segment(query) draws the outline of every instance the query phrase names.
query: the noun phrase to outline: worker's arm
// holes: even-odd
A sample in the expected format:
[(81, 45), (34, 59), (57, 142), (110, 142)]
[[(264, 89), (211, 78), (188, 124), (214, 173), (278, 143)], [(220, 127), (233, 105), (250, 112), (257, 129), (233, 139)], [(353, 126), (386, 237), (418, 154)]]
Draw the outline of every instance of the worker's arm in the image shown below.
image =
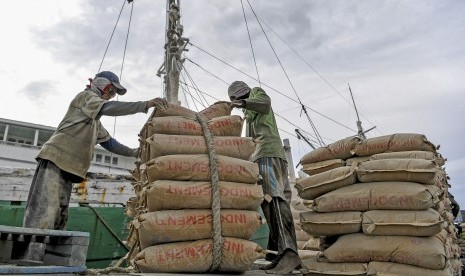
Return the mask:
[(107, 150), (113, 153), (124, 156), (129, 156), (137, 158), (138, 156), (139, 148), (130, 148), (120, 143), (115, 139), (114, 138), (110, 138), (110, 139), (104, 142), (100, 143), (101, 146)]
[[(255, 112), (264, 114), (268, 114), (270, 112), (271, 108), (271, 100), (269, 96), (260, 88), (254, 88), (250, 93), (249, 97), (246, 99), (236, 100), (232, 102), (234, 107), (241, 107), (247, 110)], [(239, 103), (236, 106), (235, 103)]]
[(142, 112), (147, 113), (148, 109), (152, 107), (163, 109), (168, 108), (168, 104), (165, 99), (156, 98), (148, 101), (131, 102), (109, 101), (105, 102), (99, 112), (98, 116), (123, 116)]

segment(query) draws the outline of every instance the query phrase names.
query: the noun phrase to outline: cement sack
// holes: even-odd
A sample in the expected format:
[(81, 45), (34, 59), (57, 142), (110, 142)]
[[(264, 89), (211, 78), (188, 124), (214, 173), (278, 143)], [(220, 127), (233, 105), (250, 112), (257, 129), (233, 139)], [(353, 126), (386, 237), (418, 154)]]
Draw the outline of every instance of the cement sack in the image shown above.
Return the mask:
[(295, 231), (296, 233), (296, 240), (299, 241), (304, 241), (306, 242), (312, 238), (313, 237), (304, 231), (302, 230), (297, 230)]
[(331, 170), (335, 168), (341, 167), (345, 165), (344, 161), (341, 159), (330, 159), (332, 160), (327, 160), (314, 163), (310, 163), (302, 165), (302, 171), (311, 176), (314, 175)]
[(312, 200), (322, 195), (337, 189), (357, 183), (357, 179), (355, 171), (355, 167), (339, 167), (341, 168), (336, 168), (329, 171), (305, 178), (301, 178), (297, 180), (295, 187), (297, 189), (299, 197), (308, 200)]
[(380, 153), (389, 152), (412, 151), (427, 151), (436, 152), (436, 148), (425, 136), (421, 134), (407, 133), (399, 133), (395, 134), (371, 138), (364, 140), (357, 144), (353, 152), (357, 156), (369, 156)]
[[(197, 155), (173, 155), (158, 157), (147, 162), (147, 175), (149, 182), (160, 180), (202, 181), (211, 181), (209, 161), (208, 155), (204, 154)], [(220, 181), (247, 183), (255, 184), (258, 180), (259, 174), (258, 164), (252, 162), (220, 155), (216, 155), (219, 178)]]
[(133, 218), (137, 213), (137, 212), (136, 208), (138, 203), (138, 197), (136, 196), (129, 198), (125, 207), (125, 213), (127, 217)]
[[(184, 117), (172, 116), (170, 117), (158, 117), (154, 118), (145, 124), (141, 131), (140, 136), (142, 140), (144, 140), (156, 133), (158, 134), (181, 135), (190, 135), (203, 136), (203, 130), (199, 122), (194, 119)], [(226, 116), (210, 119), (207, 124), (213, 136), (241, 136), (243, 120), (239, 115), (232, 115), (230, 116)]]
[(419, 237), (397, 236), (369, 236), (359, 233), (340, 236), (335, 243), (322, 252), (322, 259), (329, 262), (358, 262), (367, 263), (373, 261), (392, 262), (412, 265), (435, 270), (441, 270), (446, 267), (447, 261), (444, 245), (436, 237)]
[[(211, 182), (176, 181), (166, 180), (157, 180), (149, 185), (145, 194), (146, 200), (146, 205), (149, 212), (162, 210), (193, 209), (206, 209), (211, 208), (212, 203), (211, 186)], [(260, 185), (229, 182), (219, 182), (219, 188), (221, 209), (240, 209), (257, 211), (264, 198), (262, 187)]]
[[(170, 210), (153, 212), (142, 214), (138, 217), (138, 225), (136, 225), (141, 248), (144, 249), (153, 245), (172, 242), (198, 240), (212, 237), (212, 211), (203, 209), (193, 210), (188, 209), (184, 210)], [(257, 211), (237, 210), (228, 210), (226, 209), (221, 211), (221, 222), (222, 236), (249, 239), (263, 223), (260, 215)]]
[[(298, 246), (301, 250), (307, 250), (320, 251), (320, 239), (317, 237), (310, 237), (309, 239), (305, 240), (297, 240)], [(302, 231), (303, 230), (300, 230), (304, 233), (306, 233)]]
[(367, 269), (367, 263), (359, 263), (349, 262), (341, 263), (337, 263), (319, 262), (317, 256), (310, 256), (310, 257), (301, 260), (306, 268), (302, 269), (301, 271), (304, 276), (327, 275), (335, 276), (339, 275), (362, 276), (366, 275)]
[(435, 163), (429, 160), (417, 159), (389, 159), (385, 160), (375, 160), (362, 163), (357, 166), (357, 177), (360, 182), (371, 182), (394, 181), (415, 182), (430, 185), (435, 185), (442, 186), (438, 182), (436, 176), (438, 169)]
[[(205, 139), (203, 136), (177, 135), (154, 134), (146, 140), (148, 148), (148, 160), (161, 156), (179, 154), (207, 154), (208, 152)], [(255, 150), (256, 145), (252, 138), (240, 137), (218, 136), (213, 137), (213, 144), (216, 154), (237, 158), (245, 160), (249, 160), (250, 157)]]
[(354, 164), (363, 163), (361, 162), (369, 161), (370, 160), (370, 156), (365, 156), (363, 157), (353, 157), (346, 160), (345, 161), (345, 165), (348, 166), (352, 166)]
[(353, 155), (351, 152), (355, 146), (360, 140), (358, 137), (347, 137), (347, 138), (337, 141), (324, 147), (318, 148), (306, 154), (301, 158), (300, 162), (303, 166), (303, 164), (313, 163), (327, 160), (336, 159), (346, 159), (352, 157)]
[(449, 267), (445, 268), (441, 270), (436, 270), (424, 268), (412, 265), (402, 264), (390, 262), (383, 262), (373, 261), (368, 264), (367, 275), (371, 276), (380, 275), (392, 276), (396, 275), (401, 276), (454, 276), (453, 270)]
[(425, 210), (418, 211), (402, 210), (372, 210), (363, 213), (362, 222), (362, 231), (367, 235), (380, 235), (403, 236), (433, 236), (441, 232), (443, 225), (443, 220), (438, 212), (432, 209)]
[(308, 211), (312, 210), (307, 206), (311, 206), (311, 201), (309, 200), (304, 200), (300, 198), (295, 198), (291, 200), (291, 209), (298, 211)]
[(425, 210), (435, 205), (438, 201), (439, 189), (432, 185), (426, 185), (410, 182), (373, 182), (371, 183), (360, 183), (342, 188), (323, 195), (317, 198), (313, 201), (313, 210), (320, 212), (359, 211), (377, 210)]
[(300, 222), (304, 231), (310, 235), (315, 237), (324, 236), (330, 236), (353, 233), (357, 233), (361, 231), (362, 219), (362, 212), (357, 212), (350, 211), (348, 212), (334, 212), (328, 213), (306, 212), (302, 212), (300, 215)]
[[(196, 119), (196, 112), (182, 106), (173, 104), (169, 104), (169, 108), (165, 110), (157, 109), (153, 117), (183, 116), (184, 117)], [(230, 102), (222, 102), (218, 102), (214, 104), (199, 112), (199, 113), (203, 115), (208, 119), (212, 119), (218, 117), (226, 116), (230, 115), (232, 110)]]
[(444, 166), (445, 162), (444, 158), (436, 153), (428, 151), (403, 151), (401, 152), (392, 152), (376, 154), (371, 156), (370, 160), (395, 159), (421, 159), (428, 160), (432, 161), (439, 166)]
[[(158, 245), (146, 248), (137, 255), (134, 261), (136, 268), (143, 273), (183, 273), (198, 273), (207, 272), (212, 264), (212, 239), (189, 242), (181, 242)], [(224, 240), (222, 254), (222, 259), (219, 267), (221, 272), (244, 272), (250, 269), (251, 265), (258, 259), (264, 256), (263, 250), (255, 243), (250, 241), (225, 237)]]

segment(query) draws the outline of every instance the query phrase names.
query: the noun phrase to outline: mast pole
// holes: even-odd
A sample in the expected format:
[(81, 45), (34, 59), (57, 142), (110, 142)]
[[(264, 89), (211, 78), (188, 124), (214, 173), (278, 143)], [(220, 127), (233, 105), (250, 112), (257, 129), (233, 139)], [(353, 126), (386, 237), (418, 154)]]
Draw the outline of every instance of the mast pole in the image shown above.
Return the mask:
[(179, 77), (184, 59), (181, 59), (181, 55), (187, 45), (189, 40), (186, 38), (182, 37), (183, 27), (180, 21), (181, 16), (180, 11), (180, 0), (167, 0), (166, 13), (166, 24), (165, 49), (165, 58), (164, 62), (157, 72), (158, 76), (164, 75), (164, 84), (165, 86), (164, 95), (169, 103), (180, 105), (180, 101), (178, 100), (179, 82)]
[(367, 139), (366, 138), (365, 133), (363, 130), (359, 116), (359, 115), (354, 99), (351, 89), (350, 84), (348, 84), (349, 89), (351, 97), (355, 110), (357, 117), (357, 121), (356, 121), (358, 132), (358, 137), (363, 140)]

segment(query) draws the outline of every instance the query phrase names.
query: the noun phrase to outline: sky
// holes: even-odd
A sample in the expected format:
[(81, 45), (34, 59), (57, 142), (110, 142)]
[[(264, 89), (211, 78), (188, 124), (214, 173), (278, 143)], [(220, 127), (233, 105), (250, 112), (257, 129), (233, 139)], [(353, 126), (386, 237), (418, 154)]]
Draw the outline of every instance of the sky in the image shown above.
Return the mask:
[[(181, 104), (196, 111), (219, 100), (227, 100), (227, 86), (235, 80), (243, 80), (251, 86), (262, 86), (270, 96), (282, 137), (290, 141), (294, 164), (312, 147), (297, 138), (294, 130), (299, 126), (315, 147), (320, 146), (315, 137), (314, 127), (326, 145), (356, 133), (357, 116), (349, 92), (350, 84), (363, 129), (375, 128), (367, 133), (368, 138), (398, 133), (423, 133), (434, 145), (440, 145), (439, 151), (447, 160), (445, 168), (450, 178), (451, 192), (465, 209), (465, 125), (462, 121), (465, 101), (465, 1), (457, 0), (334, 0), (330, 1), (316, 0), (295, 1), (257, 0), (248, 2), (235, 0), (193, 0), (181, 2), (183, 33), (193, 44), (185, 54), (184, 71), (185, 82), (207, 94), (199, 97), (192, 87), (180, 91)], [(156, 74), (164, 59), (166, 1), (135, 0), (130, 5), (123, 1), (93, 0), (60, 1), (56, 0), (23, 0), (6, 2), (0, 10), (0, 32), (3, 37), (0, 46), (0, 81), (3, 90), (0, 94), (0, 117), (56, 127), (76, 94), (84, 89), (88, 78), (95, 76), (102, 62), (102, 70), (111, 70), (121, 77), (121, 83), (128, 88), (127, 94), (116, 99), (122, 101), (141, 101), (163, 96), (163, 81)], [(138, 134), (150, 115), (142, 113), (124, 117), (102, 117), (102, 123), (117, 140), (131, 147), (139, 146)], [(104, 59), (104, 53), (122, 8), (121, 16)], [(306, 107), (310, 121), (302, 110), (302, 104)], [(193, 103), (191, 95), (199, 101)], [(261, 20), (259, 25), (254, 14)], [(247, 19), (246, 26), (243, 9)]]

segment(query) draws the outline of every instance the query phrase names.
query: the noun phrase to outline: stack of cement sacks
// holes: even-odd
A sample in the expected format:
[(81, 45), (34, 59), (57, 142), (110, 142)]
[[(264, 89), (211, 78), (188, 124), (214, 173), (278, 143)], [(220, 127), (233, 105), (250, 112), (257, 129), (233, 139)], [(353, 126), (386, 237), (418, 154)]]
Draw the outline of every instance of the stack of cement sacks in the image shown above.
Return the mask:
[(307, 201), (299, 198), (293, 198), (291, 201), (291, 208), (292, 214), (294, 221), (296, 236), (298, 250), (302, 251), (305, 250), (310, 250), (312, 251), (319, 250), (319, 239), (311, 236), (306, 232), (302, 228), (300, 221), (300, 214), (312, 210), (307, 206), (311, 205), (311, 201)]
[(211, 268), (214, 257), (212, 252), (214, 245), (212, 220), (212, 176), (206, 140), (200, 120), (206, 122), (211, 133), (217, 167), (219, 182), (220, 205), (214, 208), (220, 209), (222, 244), (219, 266), (214, 270), (228, 272), (240, 272), (248, 270), (254, 261), (263, 256), (263, 250), (255, 243), (248, 240), (263, 223), (261, 216), (257, 211), (264, 197), (261, 186), (256, 185), (259, 176), (258, 167), (255, 163), (248, 161), (255, 148), (253, 139), (240, 137), (243, 121), (240, 116), (230, 116), (231, 108), (227, 102), (219, 102), (200, 112), (200, 118), (192, 111), (180, 106), (172, 105), (165, 111), (157, 110), (145, 125), (140, 133), (141, 149), (141, 162), (134, 172), (134, 187), (138, 198), (130, 200), (133, 207), (128, 213), (134, 215), (128, 243), (132, 248), (128, 258), (139, 272), (208, 272)]
[(314, 275), (415, 275), (430, 276), (454, 275), (460, 271), (460, 249), (458, 244), (447, 190), (449, 186), (443, 165), (445, 161), (437, 151), (436, 147), (421, 134), (402, 133), (367, 139), (362, 141), (353, 136), (312, 151), (301, 158), (302, 169), (311, 176), (297, 180), (296, 187), (300, 197), (307, 200), (312, 200), (312, 211), (300, 214), (300, 222), (304, 231), (313, 236), (319, 236), (322, 242), (318, 256), (304, 261), (309, 269), (308, 273)]

